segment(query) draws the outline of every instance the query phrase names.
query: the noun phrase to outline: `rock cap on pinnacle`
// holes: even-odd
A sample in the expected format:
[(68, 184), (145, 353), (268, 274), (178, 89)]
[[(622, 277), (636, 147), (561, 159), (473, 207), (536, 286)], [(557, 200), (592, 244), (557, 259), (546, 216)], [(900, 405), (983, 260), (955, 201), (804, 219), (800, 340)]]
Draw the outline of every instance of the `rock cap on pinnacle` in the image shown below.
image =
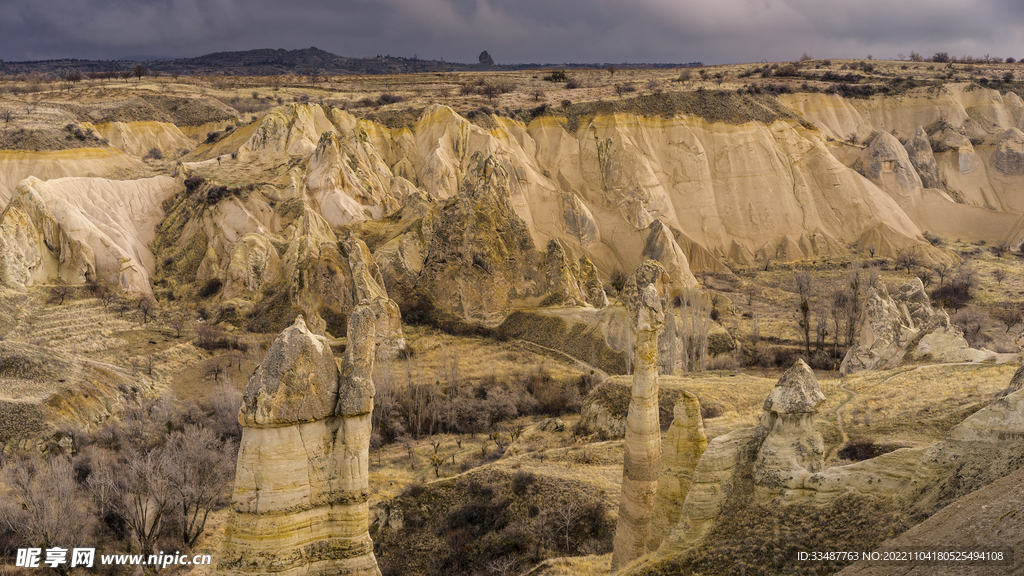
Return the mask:
[(332, 414), (337, 401), (338, 391), (338, 368), (326, 339), (311, 332), (305, 322), (303, 315), (299, 315), (292, 326), (288, 327), (274, 340), (265, 358), (250, 379), (243, 397), (243, 402), (239, 415), (239, 421), (244, 427), (276, 427), (320, 420)]
[(813, 413), (825, 398), (811, 369), (802, 359), (798, 359), (791, 368), (784, 373), (767, 397), (764, 404), (764, 410), (780, 414)]

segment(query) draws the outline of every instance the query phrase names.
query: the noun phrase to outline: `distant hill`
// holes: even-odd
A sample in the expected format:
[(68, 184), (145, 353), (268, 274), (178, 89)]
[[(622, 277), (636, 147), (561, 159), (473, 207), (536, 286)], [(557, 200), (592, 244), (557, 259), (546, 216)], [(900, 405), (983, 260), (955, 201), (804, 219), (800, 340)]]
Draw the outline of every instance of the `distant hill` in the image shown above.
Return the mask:
[(268, 49), (213, 53), (197, 57), (167, 60), (142, 61), (138, 60), (90, 60), (66, 59), (14, 62), (0, 62), (0, 72), (11, 74), (36, 72), (60, 75), (75, 71), (85, 73), (92, 72), (132, 70), (138, 63), (160, 73), (190, 75), (205, 74), (255, 75), (300, 74), (308, 70), (331, 75), (366, 74), (392, 74), (455, 71), (514, 70), (548, 68), (601, 68), (612, 66), (619, 68), (672, 68), (684, 66), (700, 66), (699, 62), (684, 63), (618, 63), (575, 63), (547, 64), (533, 63), (511, 64), (458, 63), (391, 56), (362, 57), (356, 58), (341, 56), (312, 47), (298, 50)]

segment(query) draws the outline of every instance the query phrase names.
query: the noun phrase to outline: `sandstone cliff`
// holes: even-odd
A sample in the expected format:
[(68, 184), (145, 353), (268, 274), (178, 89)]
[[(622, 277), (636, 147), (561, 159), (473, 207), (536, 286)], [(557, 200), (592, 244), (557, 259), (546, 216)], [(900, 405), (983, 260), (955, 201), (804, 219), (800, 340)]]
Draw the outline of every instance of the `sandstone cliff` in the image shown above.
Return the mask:
[(18, 288), (62, 280), (72, 284), (101, 279), (127, 292), (151, 293), (150, 275), (155, 267), (154, 257), (149, 248), (157, 222), (163, 217), (161, 202), (173, 193), (176, 185), (173, 179), (166, 177), (129, 181), (116, 181), (93, 178), (63, 178), (46, 182), (30, 177), (19, 184), (14, 196), (0, 216), (0, 282)]

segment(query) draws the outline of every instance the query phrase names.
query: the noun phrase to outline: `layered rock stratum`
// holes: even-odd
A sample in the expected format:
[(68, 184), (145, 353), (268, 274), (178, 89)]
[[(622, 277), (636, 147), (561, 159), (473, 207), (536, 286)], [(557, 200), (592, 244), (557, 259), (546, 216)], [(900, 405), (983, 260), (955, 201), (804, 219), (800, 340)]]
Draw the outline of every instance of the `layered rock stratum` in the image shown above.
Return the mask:
[[(845, 254), (853, 247), (887, 256), (914, 249), (925, 262), (950, 261), (950, 255), (926, 242), (922, 232), (1016, 246), (1024, 235), (1015, 187), (1014, 131), (1024, 112), (1015, 95), (948, 84), (937, 92), (917, 90), (902, 98), (845, 99), (835, 95), (803, 94), (772, 98), (724, 94), (666, 95), (658, 114), (566, 108), (548, 110), (527, 122), (495, 115), (474, 123), (444, 106), (430, 105), (406, 126), (389, 127), (328, 106), (300, 103), (277, 107), (254, 122), (234, 128), (214, 105), (204, 117), (180, 116), (193, 102), (127, 101), (121, 108), (37, 109), (32, 118), (65, 118), (95, 146), (34, 152), (14, 151), (0, 159), (0, 196), (9, 212), (4, 282), (16, 287), (91, 274), (125, 289), (145, 292), (145, 280), (156, 276), (174, 290), (220, 282), (213, 301), (248, 315), (289, 299), (295, 310), (268, 322), (278, 331), (298, 312), (318, 305), (336, 316), (351, 313), (353, 303), (334, 296), (330, 286), (342, 256), (334, 246), (353, 230), (365, 241), (391, 297), (403, 308), (449, 321), (496, 327), (516, 308), (541, 304), (602, 307), (606, 282), (616, 273), (635, 269), (643, 259), (655, 259), (666, 269), (674, 293), (697, 285), (691, 269), (719, 271), (752, 264), (757, 256), (790, 259)], [(93, 198), (106, 185), (96, 177), (131, 178), (150, 170), (133, 156), (148, 147), (170, 152), (204, 128), (219, 134), (183, 158), (176, 181), (140, 186), (139, 197), (106, 218), (81, 206), (74, 211), (55, 210), (53, 198)], [(8, 201), (21, 181), (32, 174), (46, 183), (63, 176), (83, 176), (59, 189)], [(82, 236), (83, 220), (100, 229), (64, 248), (27, 238), (47, 235), (46, 226)], [(52, 216), (28, 219), (26, 203), (47, 208)], [(237, 184), (188, 178), (222, 172)], [(972, 141), (995, 144), (995, 154), (977, 152)], [(975, 121), (973, 114), (988, 117), (992, 126)], [(133, 231), (125, 219), (146, 225)], [(47, 260), (68, 263), (59, 270)], [(723, 108), (736, 114), (708, 113)]]
[(368, 454), (374, 389), (371, 377), (376, 351), (376, 314), (370, 306), (359, 305), (349, 320), (349, 345), (340, 369), (324, 336), (312, 333), (301, 316), (273, 342), (266, 358), (248, 382), (239, 416), (243, 429), (231, 509), (218, 568), (219, 574), (324, 574), (379, 575), (368, 530)]

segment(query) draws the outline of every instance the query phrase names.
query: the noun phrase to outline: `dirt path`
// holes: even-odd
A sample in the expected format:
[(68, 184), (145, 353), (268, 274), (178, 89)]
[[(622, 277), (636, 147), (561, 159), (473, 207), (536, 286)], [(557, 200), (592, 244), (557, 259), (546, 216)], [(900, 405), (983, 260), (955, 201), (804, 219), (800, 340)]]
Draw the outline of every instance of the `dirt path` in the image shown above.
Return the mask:
[(594, 375), (600, 375), (607, 378), (608, 374), (599, 368), (582, 361), (562, 351), (550, 348), (525, 340), (516, 339), (512, 341), (525, 348), (536, 352), (539, 350), (545, 352), (554, 354), (569, 360), (583, 368), (584, 370), (593, 371)]

